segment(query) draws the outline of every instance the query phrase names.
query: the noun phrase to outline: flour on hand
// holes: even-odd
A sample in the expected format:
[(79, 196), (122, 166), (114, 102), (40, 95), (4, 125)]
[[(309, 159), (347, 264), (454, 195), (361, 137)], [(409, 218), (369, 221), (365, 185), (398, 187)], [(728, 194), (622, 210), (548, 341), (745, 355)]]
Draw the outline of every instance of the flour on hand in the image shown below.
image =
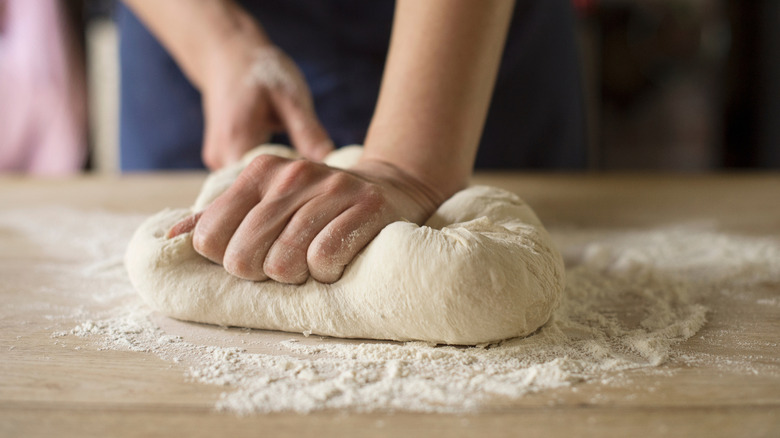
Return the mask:
[[(301, 285), (282, 284), (273, 281), (255, 282), (236, 278), (194, 251), (190, 232), (167, 240), (167, 231), (181, 219), (204, 208), (229, 187), (246, 165), (259, 154), (268, 153), (294, 158), (294, 151), (277, 146), (263, 146), (249, 153), (241, 162), (214, 173), (207, 179), (192, 209), (165, 210), (146, 220), (139, 228), (130, 242), (125, 261), (133, 285), (148, 304), (158, 311), (174, 318), (205, 323), (318, 334), (337, 337), (397, 340), (417, 340), (443, 344), (476, 345), (529, 334), (545, 324), (559, 303), (565, 282), (564, 265), (548, 234), (529, 206), (513, 194), (498, 188), (476, 186), (460, 191), (444, 203), (423, 226), (401, 221), (390, 224), (347, 266), (341, 279), (334, 284), (324, 284), (312, 279)], [(357, 146), (334, 151), (325, 161), (329, 166), (345, 168), (357, 161), (362, 150)]]

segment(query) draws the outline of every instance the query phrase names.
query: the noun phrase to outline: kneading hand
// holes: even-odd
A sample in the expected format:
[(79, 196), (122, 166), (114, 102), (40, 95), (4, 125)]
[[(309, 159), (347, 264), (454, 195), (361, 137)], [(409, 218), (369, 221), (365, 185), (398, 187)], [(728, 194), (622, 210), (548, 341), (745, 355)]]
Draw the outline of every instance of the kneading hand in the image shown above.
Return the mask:
[(346, 265), (389, 223), (403, 219), (420, 224), (430, 216), (444, 199), (434, 190), (390, 164), (379, 161), (364, 160), (349, 170), (341, 170), (306, 160), (291, 160), (263, 154), (250, 163), (232, 186), (203, 211), (175, 225), (169, 232), (169, 238), (192, 230), (194, 249), (206, 258), (223, 265), (228, 272), (241, 278), (260, 281), (270, 278), (280, 282), (297, 284), (305, 282), (310, 276), (321, 282), (330, 283), (340, 279)]

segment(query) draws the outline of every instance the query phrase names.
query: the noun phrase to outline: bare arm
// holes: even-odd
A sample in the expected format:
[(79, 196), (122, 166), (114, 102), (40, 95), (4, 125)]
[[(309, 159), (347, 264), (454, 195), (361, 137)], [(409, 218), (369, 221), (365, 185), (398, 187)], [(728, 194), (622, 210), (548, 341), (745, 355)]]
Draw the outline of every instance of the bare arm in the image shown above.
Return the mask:
[(241, 50), (245, 47), (257, 47), (272, 46), (271, 42), (257, 23), (239, 6), (231, 0), (167, 0), (163, 1), (149, 0), (123, 0), (168, 50), (192, 83), (199, 88), (203, 87), (208, 74), (213, 70), (210, 64), (229, 50)]
[(240, 6), (232, 0), (124, 0), (168, 50), (191, 82), (202, 93), (205, 124), (203, 151), (204, 162), (211, 168), (218, 168), (237, 160), (248, 150), (268, 140), (273, 132), (286, 131), (301, 154), (311, 159), (321, 159), (333, 146), (315, 114), (311, 97), (303, 76), (292, 61), (273, 45), (259, 24)]
[(352, 258), (388, 224), (401, 218), (422, 224), (444, 200), (466, 185), (469, 178), (491, 95), (513, 4), (512, 0), (398, 0), (391, 46), (378, 104), (367, 136), (365, 153), (360, 162), (346, 172), (308, 161), (292, 161), (266, 156), (257, 157), (231, 187), (200, 215), (177, 224), (168, 235), (172, 236), (194, 229), (193, 244), (197, 251), (239, 277), (254, 280), (272, 279), (289, 283), (301, 283), (311, 276), (322, 282), (336, 281)]
[(471, 0), (399, 0), (397, 4), (391, 45), (379, 100), (366, 141), (366, 153), (363, 159), (385, 161), (402, 169), (447, 197), (465, 186), (471, 173), (495, 80), (513, 7), (514, 0), (475, 1)]

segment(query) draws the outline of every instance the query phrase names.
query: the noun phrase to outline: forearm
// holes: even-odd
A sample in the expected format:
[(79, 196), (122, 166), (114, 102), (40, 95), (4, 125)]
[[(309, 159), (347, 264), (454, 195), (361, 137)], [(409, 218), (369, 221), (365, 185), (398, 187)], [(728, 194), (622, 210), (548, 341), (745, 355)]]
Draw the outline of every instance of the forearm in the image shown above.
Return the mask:
[(388, 162), (413, 176), (445, 196), (449, 196), (466, 185), (472, 169), (492, 93), (513, 6), (514, 0), (488, 0), (484, 1), (462, 0), (398, 0), (396, 9), (390, 49), (378, 103), (366, 140), (365, 158)]
[(234, 48), (237, 44), (263, 46), (271, 43), (258, 24), (237, 4), (231, 0), (123, 0), (146, 25), (172, 55), (192, 83), (199, 88), (206, 82), (211, 66), (215, 61), (214, 57)]

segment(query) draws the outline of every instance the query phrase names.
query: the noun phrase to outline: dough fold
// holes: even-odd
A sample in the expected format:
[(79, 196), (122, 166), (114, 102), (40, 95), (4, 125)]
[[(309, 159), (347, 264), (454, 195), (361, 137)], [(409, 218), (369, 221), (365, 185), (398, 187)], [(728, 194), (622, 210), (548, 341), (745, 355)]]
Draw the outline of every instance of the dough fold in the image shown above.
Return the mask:
[[(399, 221), (388, 225), (346, 268), (342, 278), (334, 284), (323, 284), (311, 279), (301, 285), (288, 285), (272, 281), (252, 282), (232, 276), (194, 251), (190, 232), (168, 240), (165, 236), (171, 226), (191, 213), (202, 209), (227, 188), (250, 160), (262, 152), (294, 157), (292, 150), (275, 146), (263, 146), (250, 153), (242, 162), (214, 173), (207, 179), (192, 209), (167, 209), (147, 219), (134, 234), (124, 259), (132, 284), (147, 303), (161, 313), (178, 319), (212, 324), (309, 333), (338, 337), (407, 341), (414, 340), (445, 344), (473, 345), (494, 342), (531, 333), (544, 324), (559, 304), (565, 281), (563, 262), (546, 231), (529, 206), (512, 193), (494, 187), (474, 186), (459, 192), (440, 206), (424, 226)], [(347, 167), (360, 156), (360, 147), (342, 149), (331, 154), (325, 162), (336, 167)]]

